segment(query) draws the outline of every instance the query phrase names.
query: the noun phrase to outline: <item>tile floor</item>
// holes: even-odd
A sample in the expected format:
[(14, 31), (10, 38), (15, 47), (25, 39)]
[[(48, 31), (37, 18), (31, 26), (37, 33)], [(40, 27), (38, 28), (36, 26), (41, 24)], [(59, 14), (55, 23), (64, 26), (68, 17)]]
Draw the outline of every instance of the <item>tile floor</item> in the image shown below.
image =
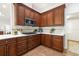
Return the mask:
[(69, 52), (63, 53), (61, 53), (55, 50), (48, 48), (44, 46), (40, 46), (30, 51), (23, 55), (24, 56), (79, 56), (79, 55)]
[(71, 41), (69, 39), (68, 44), (69, 42), (68, 46), (69, 45), (68, 51), (70, 51), (74, 53), (79, 54), (79, 42)]

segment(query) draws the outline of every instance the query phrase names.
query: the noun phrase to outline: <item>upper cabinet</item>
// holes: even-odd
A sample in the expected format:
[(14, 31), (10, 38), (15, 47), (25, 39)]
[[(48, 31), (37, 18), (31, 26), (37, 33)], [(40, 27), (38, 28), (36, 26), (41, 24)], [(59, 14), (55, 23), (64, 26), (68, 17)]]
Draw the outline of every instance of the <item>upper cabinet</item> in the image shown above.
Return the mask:
[(63, 5), (59, 7), (57, 7), (54, 11), (54, 25), (64, 25), (64, 7), (66, 6)]
[(18, 4), (13, 4), (15, 5), (15, 9), (16, 19), (16, 25), (23, 25), (24, 23), (24, 15), (25, 11), (24, 13), (24, 7), (22, 5)]
[(54, 13), (55, 12), (51, 11), (47, 13), (47, 25), (49, 26), (54, 25)]
[(15, 3), (14, 5), (15, 9), (16, 19), (16, 25), (24, 25), (24, 22), (26, 18), (30, 18), (37, 23), (35, 24), (39, 26), (40, 21), (39, 23), (39, 21), (40, 15), (41, 14), (36, 11), (20, 3)]
[(46, 12), (42, 13), (41, 14), (34, 10), (20, 3), (16, 3), (14, 4), (16, 13), (15, 12), (16, 16), (16, 25), (24, 25), (25, 18), (30, 18), (34, 21), (35, 21), (37, 26), (41, 27), (50, 26), (64, 26), (64, 13), (65, 5), (60, 5), (62, 6), (57, 7)]
[(25, 18), (29, 18), (31, 13), (31, 10), (30, 10), (26, 8), (25, 9)]
[(39, 15), (36, 11), (34, 14), (34, 19), (36, 22), (37, 26), (40, 26), (40, 13)]
[(42, 17), (41, 21), (41, 25), (42, 27), (47, 26), (63, 26), (64, 24), (64, 11), (65, 5), (62, 5), (58, 7), (48, 11), (41, 14), (41, 19)]
[(41, 17), (41, 26), (47, 26), (47, 14), (42, 14)]

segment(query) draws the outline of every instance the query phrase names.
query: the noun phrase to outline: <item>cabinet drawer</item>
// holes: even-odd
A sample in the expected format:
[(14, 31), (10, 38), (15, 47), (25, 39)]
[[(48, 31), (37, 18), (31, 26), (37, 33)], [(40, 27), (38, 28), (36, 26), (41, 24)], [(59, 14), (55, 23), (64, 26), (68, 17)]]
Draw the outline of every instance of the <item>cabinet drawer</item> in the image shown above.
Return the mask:
[(20, 42), (16, 44), (18, 45), (16, 46), (20, 46), (28, 44), (25, 42)]
[(17, 42), (20, 41), (26, 40), (28, 38), (24, 37), (18, 37), (17, 40)]
[(12, 39), (7, 39), (6, 42), (9, 43), (16, 43), (16, 39), (10, 38)]
[(0, 45), (6, 44), (6, 40), (0, 40)]

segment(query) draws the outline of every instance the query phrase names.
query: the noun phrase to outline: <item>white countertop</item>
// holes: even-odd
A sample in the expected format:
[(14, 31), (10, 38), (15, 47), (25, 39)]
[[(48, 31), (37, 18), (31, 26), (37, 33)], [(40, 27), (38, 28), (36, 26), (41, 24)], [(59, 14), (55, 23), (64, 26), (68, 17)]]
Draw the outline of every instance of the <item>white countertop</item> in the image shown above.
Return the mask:
[(46, 34), (53, 35), (64, 36), (64, 34), (60, 34), (50, 33), (38, 33), (34, 34), (27, 34), (29, 35), (24, 34), (14, 35), (8, 34), (10, 35), (0, 35), (0, 40), (5, 39), (11, 38), (24, 36), (28, 36), (40, 34)]
[(40, 33), (42, 34), (46, 34), (53, 35), (64, 36), (64, 34), (62, 33)]
[(28, 35), (24, 35), (22, 34), (20, 35), (0, 35), (0, 40), (3, 39), (13, 38), (16, 37), (26, 36)]

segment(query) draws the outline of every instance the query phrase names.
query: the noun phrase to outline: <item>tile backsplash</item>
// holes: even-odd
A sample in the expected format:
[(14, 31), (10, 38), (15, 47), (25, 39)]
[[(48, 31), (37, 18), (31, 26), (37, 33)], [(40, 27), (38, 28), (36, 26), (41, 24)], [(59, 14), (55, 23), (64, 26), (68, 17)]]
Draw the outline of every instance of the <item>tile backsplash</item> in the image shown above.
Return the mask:
[(15, 26), (14, 25), (13, 30), (16, 29), (22, 29), (22, 32), (32, 32), (36, 29), (39, 29), (39, 27), (35, 27), (29, 26)]
[[(64, 33), (64, 26), (51, 26), (49, 27), (40, 27), (43, 29), (43, 33), (50, 33), (51, 29), (54, 28), (55, 29), (54, 33), (59, 33), (57, 34)], [(16, 26), (12, 28), (15, 29), (22, 29), (22, 32), (32, 32), (36, 29), (39, 29), (39, 27), (26, 26)]]
[(50, 33), (51, 29), (54, 28), (55, 29), (54, 33), (59, 33), (57, 34), (64, 33), (64, 26), (52, 26), (50, 27), (42, 27), (43, 31), (43, 33)]

